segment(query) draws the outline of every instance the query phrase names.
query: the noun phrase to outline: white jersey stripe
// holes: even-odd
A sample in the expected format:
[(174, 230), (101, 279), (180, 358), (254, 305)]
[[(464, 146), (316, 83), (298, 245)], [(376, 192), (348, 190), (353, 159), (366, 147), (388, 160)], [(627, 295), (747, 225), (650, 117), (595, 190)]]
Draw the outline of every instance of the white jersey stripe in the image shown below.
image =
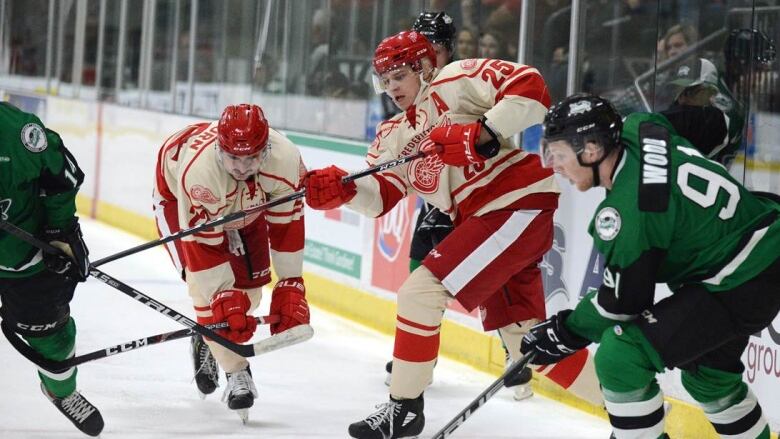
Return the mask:
[(503, 225), (484, 242), (470, 254), (442, 280), (442, 284), (453, 294), (455, 295), (488, 265), (492, 261), (520, 237), (525, 230), (541, 211), (536, 209), (526, 211), (515, 211)]

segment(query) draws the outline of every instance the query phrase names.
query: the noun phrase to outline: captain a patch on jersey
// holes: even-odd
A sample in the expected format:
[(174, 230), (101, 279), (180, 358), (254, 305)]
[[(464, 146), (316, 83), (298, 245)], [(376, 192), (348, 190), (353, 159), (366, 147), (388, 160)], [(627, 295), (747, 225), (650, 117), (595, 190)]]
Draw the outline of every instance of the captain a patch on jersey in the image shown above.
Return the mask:
[(43, 151), (47, 148), (48, 144), (47, 138), (45, 132), (41, 126), (36, 123), (28, 123), (21, 129), (21, 141), (25, 147), (25, 148), (34, 153), (38, 153)]
[(603, 207), (598, 213), (595, 218), (595, 230), (600, 238), (605, 241), (611, 241), (617, 236), (621, 228), (621, 217), (618, 211), (611, 207)]

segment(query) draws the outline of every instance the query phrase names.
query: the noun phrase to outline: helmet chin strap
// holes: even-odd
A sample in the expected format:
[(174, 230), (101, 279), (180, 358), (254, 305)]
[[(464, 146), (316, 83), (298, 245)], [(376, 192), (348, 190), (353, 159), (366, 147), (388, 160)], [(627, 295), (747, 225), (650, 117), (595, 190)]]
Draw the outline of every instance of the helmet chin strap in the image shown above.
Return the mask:
[(591, 166), (592, 171), (593, 173), (593, 177), (594, 187), (596, 187), (600, 186), (600, 176), (599, 169), (598, 169), (601, 162), (600, 160), (597, 164)]

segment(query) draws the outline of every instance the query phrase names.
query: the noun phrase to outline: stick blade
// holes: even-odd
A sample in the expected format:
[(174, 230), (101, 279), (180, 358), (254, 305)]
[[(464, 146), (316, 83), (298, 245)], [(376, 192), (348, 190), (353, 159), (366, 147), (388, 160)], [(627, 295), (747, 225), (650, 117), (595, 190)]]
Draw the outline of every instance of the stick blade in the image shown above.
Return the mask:
[(283, 348), (309, 340), (314, 334), (313, 328), (307, 324), (293, 327), (285, 331), (271, 336), (255, 343), (253, 345), (255, 355), (259, 355)]

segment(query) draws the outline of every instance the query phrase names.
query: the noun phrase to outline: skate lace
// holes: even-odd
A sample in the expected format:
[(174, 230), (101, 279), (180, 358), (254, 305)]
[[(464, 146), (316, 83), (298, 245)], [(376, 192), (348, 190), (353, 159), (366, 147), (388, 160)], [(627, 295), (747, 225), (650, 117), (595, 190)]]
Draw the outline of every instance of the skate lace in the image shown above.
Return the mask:
[(97, 409), (93, 406), (77, 392), (75, 392), (62, 400), (61, 406), (66, 413), (73, 419), (81, 423), (92, 414)]
[(391, 401), (385, 403), (379, 404), (374, 407), (379, 409), (365, 419), (366, 424), (373, 430), (379, 429), (386, 420), (389, 424), (389, 431), (387, 437), (393, 437), (394, 417), (400, 413), (401, 408), (401, 404)]
[(198, 347), (198, 352), (200, 367), (195, 372), (196, 377), (201, 371), (208, 375), (212, 381), (216, 382), (218, 378), (218, 371), (216, 367), (215, 368), (216, 363), (214, 358), (210, 351), (205, 343), (201, 343)]
[(252, 378), (247, 371), (240, 371), (228, 375), (228, 383), (223, 393), (222, 402), (226, 401), (229, 395), (238, 395), (250, 393), (254, 396)]

